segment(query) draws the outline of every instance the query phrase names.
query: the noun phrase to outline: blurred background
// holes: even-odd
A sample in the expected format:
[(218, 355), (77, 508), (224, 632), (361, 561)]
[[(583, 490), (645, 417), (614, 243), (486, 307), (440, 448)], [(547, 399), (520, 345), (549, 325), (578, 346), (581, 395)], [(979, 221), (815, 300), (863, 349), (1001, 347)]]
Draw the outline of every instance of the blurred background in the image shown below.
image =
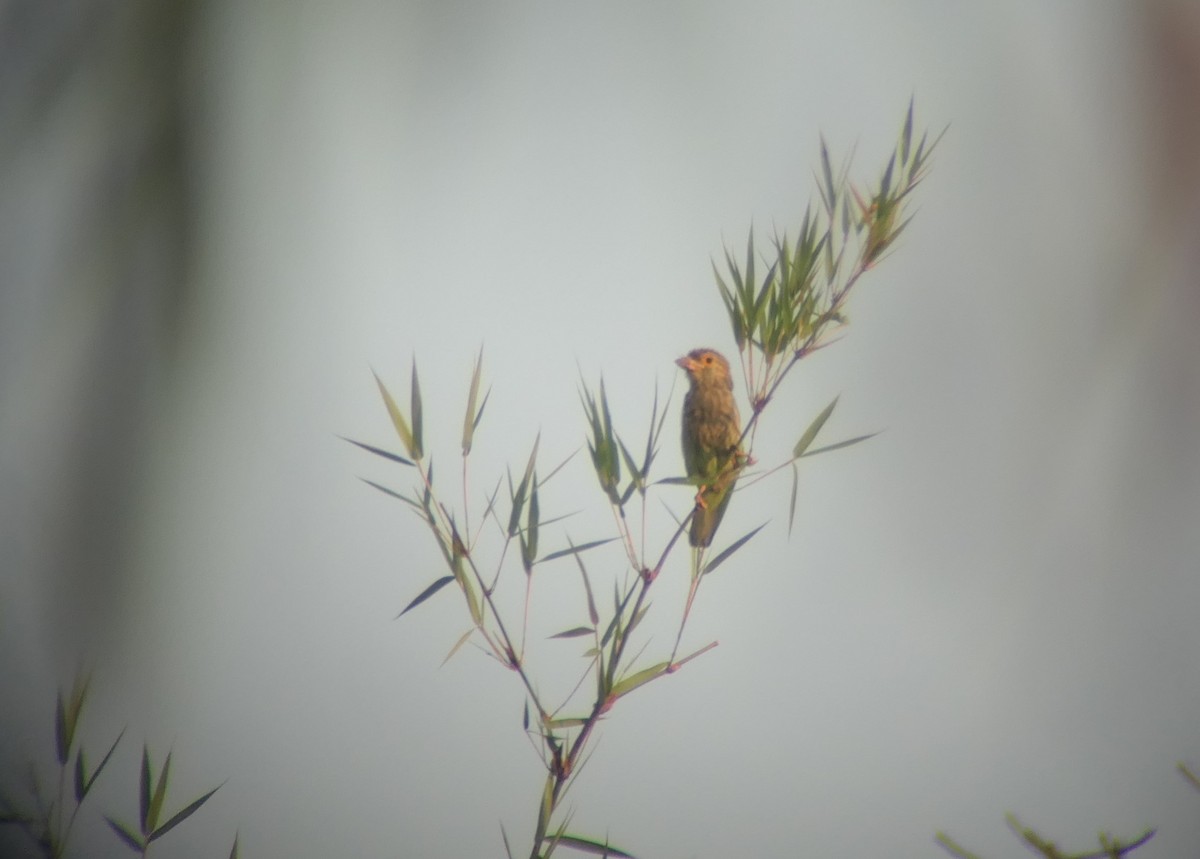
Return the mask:
[[(430, 447), (458, 504), (459, 435), (473, 361), (481, 346), (490, 398), (472, 459), (472, 515), (508, 464), (521, 469), (538, 432), (544, 472), (585, 443), (578, 380), (605, 377), (619, 431), (641, 443), (654, 397), (674, 388), (658, 476), (678, 474), (679, 355), (701, 344), (735, 353), (709, 265), (748, 231), (795, 230), (814, 189), (820, 134), (837, 157), (855, 151), (853, 179), (875, 181), (914, 96), (919, 126), (947, 131), (899, 248), (856, 288), (844, 339), (802, 364), (768, 411), (755, 452), (766, 465), (783, 459), (812, 416), (840, 393), (826, 441), (881, 430), (869, 443), (804, 462), (790, 538), (787, 473), (737, 496), (721, 534), (726, 541), (768, 519), (771, 524), (702, 588), (684, 647), (721, 646), (619, 704), (571, 797), (572, 827), (648, 857), (942, 855), (932, 836), (942, 829), (986, 856), (1022, 855), (1005, 811), (1082, 851), (1102, 828), (1128, 838), (1158, 825), (1144, 858), (1192, 855), (1200, 838), (1200, 799), (1174, 771), (1178, 760), (1200, 765), (1200, 338), (1200, 12), (1191, 2), (833, 3), (288, 3), (10, 0), (0, 5), (0, 790), (28, 803), (28, 771), (53, 790), (53, 696), (81, 667), (94, 673), (81, 739), (94, 762), (123, 726), (129, 730), (71, 836), (73, 856), (127, 856), (100, 814), (135, 821), (140, 743), (174, 755), (170, 808), (224, 783), (206, 807), (155, 846), (162, 856), (226, 856), (236, 831), (245, 856), (502, 856), (501, 823), (524, 856), (544, 772), (521, 731), (522, 695), (515, 678), (470, 646), (438, 667), (470, 621), (450, 589), (397, 623), (393, 618), (442, 568), (419, 520), (357, 477), (406, 489), (411, 477), (337, 438), (399, 448), (371, 377), (373, 367), (403, 402), (413, 357), (420, 366)], [(547, 486), (543, 515), (585, 511), (542, 536), (547, 551), (612, 530), (585, 452)], [(586, 619), (577, 574), (570, 563), (538, 569), (532, 609), (535, 639)], [(669, 650), (687, 575), (683, 554), (660, 581), (646, 661)], [(532, 648), (532, 671), (565, 693), (582, 667), (577, 642), (548, 642)], [(595, 581), (624, 576), (618, 550), (588, 557)], [(12, 828), (0, 832), (0, 854), (33, 855)], [(654, 501), (652, 533), (669, 534), (670, 516)], [(686, 511), (687, 490), (665, 488), (661, 498)]]

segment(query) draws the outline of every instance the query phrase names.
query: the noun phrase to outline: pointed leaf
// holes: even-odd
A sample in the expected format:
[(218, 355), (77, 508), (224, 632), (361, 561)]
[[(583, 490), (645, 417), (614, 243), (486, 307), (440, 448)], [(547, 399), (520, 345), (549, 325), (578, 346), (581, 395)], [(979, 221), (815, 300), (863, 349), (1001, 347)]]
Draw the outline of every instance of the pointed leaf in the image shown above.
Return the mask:
[(587, 723), (588, 719), (584, 717), (563, 717), (561, 718), (545, 719), (543, 724), (550, 730), (568, 729), (581, 727)]
[(109, 761), (127, 729), (123, 728), (106, 753), (99, 764), (91, 775), (86, 781), (84, 788), (84, 794), (86, 795), (94, 784)]
[(547, 484), (578, 452), (581, 448), (577, 448), (549, 472), (546, 477), (536, 481), (539, 487)]
[(538, 484), (535, 471), (532, 476), (530, 484), (531, 488), (527, 519), (526, 542), (523, 544), (527, 550), (526, 567), (527, 571), (531, 569), (537, 557), (540, 509), (539, 504)]
[(570, 555), (577, 555), (583, 552), (618, 539), (617, 537), (612, 537), (589, 542), (577, 546), (572, 544), (569, 548), (555, 551), (541, 558), (537, 563), (545, 563), (552, 560)]
[(229, 855), (229, 859), (239, 859), (240, 854), (239, 849), (239, 835), (235, 833), (235, 838)]
[(797, 466), (792, 462), (792, 471), (793, 477), (790, 497), (788, 535), (791, 536), (796, 507), (799, 473)]
[(151, 802), (152, 772), (148, 750), (148, 746), (144, 744), (140, 781), (139, 800), (139, 814), (142, 833), (148, 832), (152, 828), (148, 826), (148, 814)]
[(581, 836), (566, 834), (561, 834), (558, 840), (561, 845), (572, 848), (579, 851), (612, 859), (637, 859), (631, 854), (612, 846), (606, 841), (599, 841)]
[(173, 816), (169, 820), (150, 835), (149, 840), (152, 841), (162, 837), (197, 811), (222, 785), (216, 787), (192, 802)]
[(438, 579), (426, 588), (415, 598), (394, 618), (398, 619), (410, 610), (424, 602), (449, 583), (455, 581), (455, 577), (452, 574)]
[(476, 627), (472, 626), (460, 637), (439, 665), (444, 666), (469, 639), (472, 633), (475, 631)]
[(838, 401), (836, 396), (833, 401), (811, 422), (793, 449), (793, 458), (800, 458), (815, 439), (820, 430), (831, 415)]
[(73, 787), (74, 797), (76, 804), (80, 803), (84, 797), (87, 785), (86, 772), (83, 749), (81, 748), (76, 755), (73, 777)]
[[(582, 577), (586, 593), (590, 623), (595, 627), (599, 621), (598, 613), (593, 594), (585, 567), (581, 558), (577, 551), (574, 555)], [(568, 542), (571, 543), (569, 535)]]
[(580, 626), (549, 636), (552, 639), (566, 639), (592, 635), (595, 633), (595, 628), (587, 626)]
[(613, 687), (611, 693), (611, 697), (618, 698), (651, 681), (665, 672), (670, 664), (666, 662), (661, 662), (648, 668), (639, 671), (617, 682)]
[(142, 834), (147, 834), (158, 828), (158, 822), (161, 816), (169, 782), (169, 777), (173, 751), (169, 752), (157, 780), (147, 816), (147, 830)]
[(910, 97), (910, 101), (906, 117), (901, 136), (900, 157), (901, 163), (908, 163), (913, 126), (914, 99)]
[(502, 823), (500, 825), (502, 835), (502, 839), (505, 847), (507, 859), (514, 859), (510, 844), (506, 832)]
[(752, 538), (764, 527), (766, 522), (741, 537), (731, 545), (724, 550), (711, 561), (706, 564), (701, 574), (706, 575), (714, 571), (747, 542)]
[(368, 485), (389, 496), (397, 499), (410, 505), (418, 511), (422, 509), (421, 505), (414, 500), (398, 492), (367, 478), (358, 478)]
[(146, 847), (146, 842), (129, 827), (111, 818), (106, 816), (105, 819), (109, 826), (126, 845), (136, 852), (143, 853)]
[(839, 449), (845, 448), (869, 439), (877, 435), (878, 432), (856, 437), (808, 451), (801, 456), (805, 457), (814, 456)]
[(364, 443), (342, 436), (338, 437), (367, 451), (379, 456), (406, 466), (413, 466), (416, 464), (412, 460), (395, 453)]
[(378, 376), (372, 371), (394, 427), (399, 437), (410, 455), (415, 457), (415, 446), (413, 434), (406, 420), (392, 396)]
[(477, 416), (476, 405), (479, 387), (481, 372), (483, 349), (481, 345), (474, 368), (470, 384), (468, 401), (464, 418), (462, 440), (462, 449), (464, 457), (470, 454)]
[(416, 362), (414, 357), (411, 376), (411, 404), (413, 447), (411, 452), (414, 459), (421, 459), (423, 452), (423, 415), (422, 402)]

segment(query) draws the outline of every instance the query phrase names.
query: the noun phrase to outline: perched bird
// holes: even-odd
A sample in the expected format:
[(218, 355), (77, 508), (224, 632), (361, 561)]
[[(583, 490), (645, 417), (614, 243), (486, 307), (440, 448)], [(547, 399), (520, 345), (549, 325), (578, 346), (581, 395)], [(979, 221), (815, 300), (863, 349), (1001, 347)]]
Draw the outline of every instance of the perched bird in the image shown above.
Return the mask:
[(690, 388), (684, 399), (682, 417), (682, 449), (687, 475), (699, 484), (689, 537), (691, 546), (708, 547), (731, 499), (734, 485), (745, 458), (739, 449), (741, 431), (740, 418), (733, 394), (733, 383), (729, 364), (721, 354), (711, 349), (699, 348), (678, 359), (675, 363), (688, 373)]

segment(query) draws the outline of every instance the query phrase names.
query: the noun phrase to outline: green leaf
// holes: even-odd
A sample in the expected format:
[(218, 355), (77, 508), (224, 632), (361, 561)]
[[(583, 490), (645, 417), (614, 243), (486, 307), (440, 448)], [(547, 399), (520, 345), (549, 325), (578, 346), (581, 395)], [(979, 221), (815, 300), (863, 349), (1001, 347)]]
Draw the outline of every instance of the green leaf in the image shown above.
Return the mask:
[(550, 730), (575, 728), (583, 726), (588, 720), (584, 717), (562, 717), (560, 718), (546, 719), (543, 724)]
[(534, 471), (530, 480), (531, 489), (527, 520), (526, 539), (527, 556), (525, 560), (526, 571), (530, 571), (537, 558), (540, 511), (536, 471)]
[(138, 853), (143, 853), (148, 843), (141, 838), (141, 837), (133, 832), (131, 828), (111, 818), (106, 816), (105, 819), (109, 826), (122, 841), (134, 851)]
[(109, 761), (122, 738), (126, 729), (123, 728), (106, 753), (99, 764), (91, 775), (86, 781), (84, 787), (84, 795), (88, 793)]
[(148, 746), (144, 744), (140, 781), (139, 806), (139, 814), (142, 833), (148, 833), (151, 828), (148, 824), (148, 815), (151, 802), (152, 772), (148, 750)]
[(619, 681), (613, 687), (610, 695), (614, 698), (618, 698), (651, 681), (665, 672), (671, 663), (661, 662), (648, 668), (639, 671)]
[(469, 455), (472, 445), (473, 437), (478, 420), (482, 413), (482, 409), (476, 410), (476, 405), (480, 382), (483, 350), (481, 346), (474, 368), (471, 380), (467, 406), (464, 418), (462, 440), (463, 457)]
[(580, 626), (549, 636), (550, 639), (567, 639), (593, 635), (595, 631), (594, 627), (584, 626)]
[(411, 385), (411, 405), (413, 442), (412, 455), (416, 460), (420, 460), (423, 454), (423, 418), (422, 401), (415, 357), (412, 364)]
[(790, 538), (792, 531), (796, 507), (798, 486), (799, 472), (794, 460), (791, 467), (793, 476), (790, 498), (788, 534)]
[(440, 578), (427, 587), (415, 598), (394, 618), (398, 619), (410, 610), (424, 602), (449, 583), (455, 580), (455, 576), (451, 575)]
[(422, 509), (421, 505), (414, 500), (376, 482), (366, 478), (358, 478), (368, 485), (387, 495), (410, 505), (418, 511)]
[(820, 140), (820, 157), (824, 182), (822, 194), (827, 210), (831, 215), (836, 207), (837, 197), (837, 191), (834, 181), (828, 146), (822, 134)]
[[(595, 603), (593, 594), (585, 567), (581, 558), (577, 551), (574, 555), (582, 577), (585, 589), (587, 600), (589, 619), (592, 625), (596, 626), (599, 621), (598, 612)], [(567, 542), (571, 543), (569, 536)]]
[(764, 527), (766, 522), (741, 537), (704, 566), (701, 575), (706, 575), (714, 571), (731, 556), (753, 537)]
[(502, 823), (500, 825), (502, 835), (502, 839), (505, 847), (507, 859), (514, 859), (507, 835)]
[(90, 682), (90, 675), (77, 674), (73, 682), (69, 703), (65, 702), (60, 689), (57, 697), (55, 723), (56, 749), (59, 765), (64, 767), (68, 762), (70, 750), (73, 745), (83, 707), (85, 703)]
[(146, 818), (146, 828), (142, 834), (148, 835), (158, 828), (158, 821), (161, 815), (169, 783), (169, 776), (173, 752), (169, 752), (157, 780)]
[(239, 835), (235, 833), (235, 839), (229, 855), (229, 859), (239, 859), (240, 854), (239, 851)]
[(538, 448), (540, 441), (540, 432), (539, 432), (530, 455), (524, 474), (517, 488), (516, 492), (512, 494), (512, 510), (508, 526), (508, 533), (510, 537), (515, 536), (520, 529), (520, 519), (529, 490)]
[(170, 818), (167, 822), (153, 832), (149, 838), (150, 842), (163, 836), (197, 811), (222, 785), (217, 786), (189, 804), (183, 809)]
[(398, 407), (394, 399), (378, 376), (372, 371), (394, 427), (399, 437), (410, 455), (416, 458), (416, 447), (412, 431), (409, 426), (407, 421)]
[(86, 768), (84, 758), (84, 752), (81, 747), (76, 756), (74, 769), (73, 786), (74, 796), (76, 804), (80, 803), (84, 797), (86, 790)]
[(472, 626), (459, 638), (443, 660), (440, 665), (444, 666), (470, 638), (471, 634), (475, 631), (476, 627)]
[(805, 457), (814, 456), (854, 445), (878, 435), (878, 432), (856, 437), (808, 451), (801, 456)]
[(540, 479), (537, 483), (539, 487), (547, 484), (578, 452), (580, 448), (576, 448), (563, 460), (550, 471), (545, 478)]
[(612, 846), (607, 842), (570, 834), (563, 834), (558, 837), (559, 844), (582, 852), (614, 859), (637, 859), (631, 854)]
[(839, 398), (835, 397), (833, 401), (811, 422), (793, 449), (793, 458), (801, 457), (812, 443), (823, 426), (833, 412)]
[(406, 466), (414, 466), (415, 462), (398, 454), (343, 436), (338, 437), (367, 451), (379, 456)]
[(537, 563), (544, 563), (562, 557), (578, 554), (591, 549), (614, 541), (619, 538), (613, 537), (593, 541), (578, 545), (571, 544), (569, 548), (555, 551), (541, 558)]
[(902, 164), (907, 164), (910, 148), (913, 126), (914, 100), (911, 96), (906, 117), (901, 136), (900, 159)]

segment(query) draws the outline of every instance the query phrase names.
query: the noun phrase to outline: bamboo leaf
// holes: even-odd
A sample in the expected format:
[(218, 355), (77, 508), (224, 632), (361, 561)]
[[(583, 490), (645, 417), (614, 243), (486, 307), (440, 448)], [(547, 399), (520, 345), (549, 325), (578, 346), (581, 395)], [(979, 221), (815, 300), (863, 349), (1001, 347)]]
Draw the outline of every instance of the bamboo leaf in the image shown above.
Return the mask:
[(802, 456), (815, 439), (819, 432), (833, 412), (839, 397), (835, 397), (833, 401), (810, 423), (793, 449), (793, 458), (798, 458)]
[(536, 477), (536, 471), (534, 471), (530, 483), (531, 489), (527, 520), (526, 541), (522, 544), (528, 550), (525, 560), (526, 572), (530, 571), (537, 558), (540, 509), (539, 504), (538, 485)]
[(794, 462), (792, 464), (792, 473), (793, 477), (790, 496), (788, 533), (789, 537), (791, 536), (796, 507), (798, 487), (799, 471)]
[(415, 452), (416, 448), (412, 431), (407, 421), (392, 396), (378, 376), (372, 371), (394, 427), (405, 448), (411, 456), (416, 456)]
[(506, 832), (502, 823), (500, 825), (502, 835), (502, 839), (506, 852), (507, 859), (514, 859), (511, 847)]
[(84, 757), (84, 751), (81, 747), (76, 756), (73, 777), (73, 791), (76, 804), (79, 804), (84, 798), (86, 791), (86, 769)]
[(863, 435), (808, 451), (801, 456), (808, 457), (817, 455), (848, 447), (859, 443), (878, 435), (878, 432)]
[(369, 452), (400, 464), (408, 466), (415, 466), (414, 461), (395, 453), (343, 436), (338, 437)]
[(169, 751), (157, 780), (146, 818), (146, 827), (142, 834), (148, 835), (158, 828), (158, 821), (161, 815), (169, 783), (169, 777), (173, 753)]
[(438, 579), (426, 588), (415, 598), (394, 618), (398, 619), (410, 610), (424, 602), (449, 583), (455, 580), (455, 576), (449, 575)]
[(753, 537), (764, 527), (766, 522), (741, 537), (731, 545), (724, 550), (711, 561), (707, 563), (702, 571), (701, 575), (706, 575), (714, 571), (731, 556)]
[(476, 403), (478, 395), (481, 373), (483, 349), (481, 345), (474, 368), (470, 384), (468, 401), (464, 418), (462, 440), (462, 449), (464, 457), (470, 454), (475, 429), (477, 424), (477, 417), (481, 412), (476, 412)]
[(153, 832), (147, 840), (152, 841), (162, 837), (197, 811), (222, 785), (216, 787), (192, 802), (173, 816), (164, 824)]
[(913, 126), (914, 100), (915, 99), (911, 98), (901, 136), (900, 159), (902, 164), (907, 164), (910, 148)]
[(612, 542), (619, 538), (613, 537), (593, 541), (578, 545), (571, 544), (569, 548), (555, 551), (541, 558), (537, 563), (544, 563), (562, 557), (573, 555), (577, 555), (583, 552), (602, 545)]
[[(581, 557), (577, 551), (574, 555), (582, 577), (586, 593), (589, 617), (590, 622), (595, 627), (599, 621), (598, 613), (587, 573)], [(570, 544), (570, 539), (568, 535), (568, 541)]]
[(439, 667), (445, 665), (469, 639), (476, 628), (472, 626), (460, 637), (442, 661)]
[(581, 637), (595, 634), (595, 628), (587, 626), (579, 626), (550, 636), (548, 637), (552, 639), (565, 639)]
[(561, 717), (563, 718), (546, 719), (543, 723), (547, 728), (552, 730), (582, 727), (588, 720), (584, 717)]
[(422, 400), (418, 376), (417, 366), (414, 358), (412, 365), (411, 382), (411, 404), (413, 447), (411, 452), (414, 459), (420, 460), (423, 454), (423, 417)]
[(671, 663), (661, 662), (648, 668), (639, 671), (619, 681), (613, 687), (610, 695), (614, 698), (618, 698), (651, 681), (665, 672)]
[(612, 846), (607, 841), (600, 841), (593, 839), (564, 833), (559, 836), (558, 843), (564, 846), (569, 847), (581, 852), (613, 859), (637, 859), (631, 854)]
[(147, 845), (140, 836), (134, 833), (130, 827), (106, 816), (105, 820), (117, 836), (128, 846), (137, 853), (143, 853)]
[(148, 746), (144, 744), (140, 781), (139, 802), (139, 814), (142, 833), (149, 833), (148, 816), (151, 800), (152, 773), (148, 750)]
[(122, 738), (126, 729), (123, 728), (106, 753), (92, 774), (86, 781), (84, 788), (84, 794), (86, 795), (94, 784), (109, 761)]
[(389, 496), (397, 499), (410, 505), (418, 511), (422, 509), (421, 505), (414, 500), (380, 484), (367, 478), (358, 478), (368, 485)]

